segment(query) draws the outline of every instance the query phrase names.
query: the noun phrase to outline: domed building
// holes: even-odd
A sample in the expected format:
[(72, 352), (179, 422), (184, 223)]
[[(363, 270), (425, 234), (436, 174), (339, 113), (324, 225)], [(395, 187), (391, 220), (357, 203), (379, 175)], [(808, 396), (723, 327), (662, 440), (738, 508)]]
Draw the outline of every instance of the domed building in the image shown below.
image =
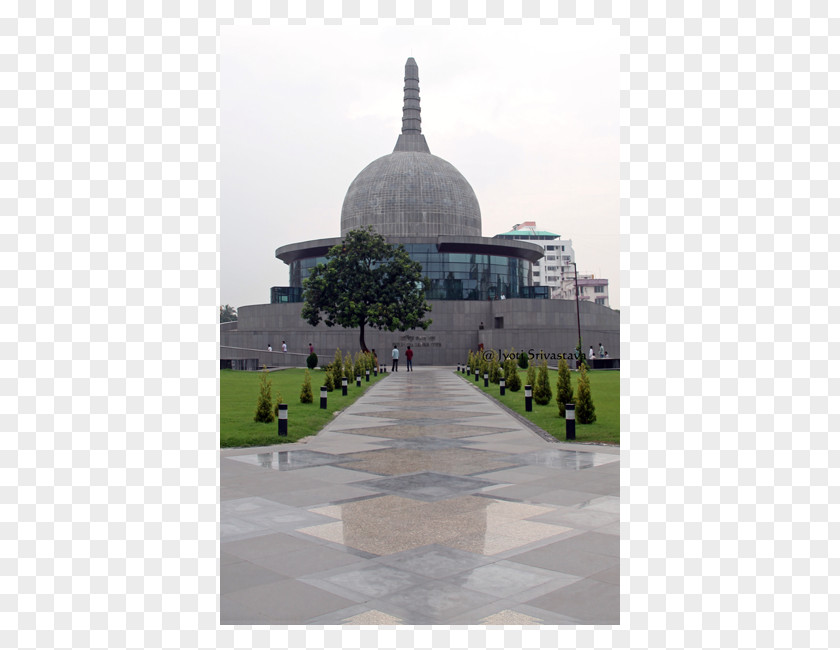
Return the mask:
[[(346, 351), (357, 349), (357, 331), (319, 325), (311, 328), (300, 316), (304, 281), (314, 266), (325, 261), (327, 252), (351, 230), (370, 226), (392, 244), (402, 245), (412, 259), (420, 263), (429, 282), (426, 297), (432, 306), (430, 329), (405, 332), (369, 331), (366, 335), (369, 346), (384, 353), (396, 344), (401, 348), (411, 344), (417, 365), (453, 365), (466, 359), (467, 351), (483, 345), (487, 349), (541, 350), (555, 357), (574, 350), (578, 340), (577, 307), (574, 301), (548, 300), (547, 287), (529, 286), (531, 264), (544, 256), (541, 246), (520, 240), (483, 237), (479, 202), (469, 182), (451, 163), (432, 154), (422, 131), (418, 66), (412, 57), (405, 64), (402, 128), (393, 151), (369, 163), (350, 184), (341, 209), (340, 236), (284, 245), (275, 250), (276, 257), (289, 265), (289, 287), (271, 287), (271, 304), (239, 307), (239, 322), (222, 326), (222, 359), (250, 359), (261, 365), (302, 365), (292, 358), (312, 342), (317, 352), (331, 356), (337, 346)], [(597, 305), (580, 303), (580, 326), (584, 347), (603, 342), (615, 360), (619, 355), (619, 312)], [(276, 351), (286, 340), (290, 355), (265, 351), (269, 342)]]
[(303, 282), (312, 267), (326, 261), (326, 252), (351, 230), (371, 226), (391, 244), (402, 244), (413, 260), (420, 262), (431, 284), (426, 297), (430, 300), (488, 300), (504, 295), (508, 298), (533, 297), (536, 288), (527, 286), (530, 264), (543, 256), (542, 247), (519, 241), (502, 241), (481, 236), (481, 212), (475, 193), (465, 177), (450, 163), (432, 154), (421, 129), (418, 65), (409, 57), (405, 67), (402, 131), (392, 152), (370, 163), (355, 177), (346, 194), (341, 213), (341, 237), (286, 245), (276, 249), (276, 257), (290, 265), (290, 288), (273, 291), (272, 302), (282, 302), (285, 295), (290, 301), (300, 299)]

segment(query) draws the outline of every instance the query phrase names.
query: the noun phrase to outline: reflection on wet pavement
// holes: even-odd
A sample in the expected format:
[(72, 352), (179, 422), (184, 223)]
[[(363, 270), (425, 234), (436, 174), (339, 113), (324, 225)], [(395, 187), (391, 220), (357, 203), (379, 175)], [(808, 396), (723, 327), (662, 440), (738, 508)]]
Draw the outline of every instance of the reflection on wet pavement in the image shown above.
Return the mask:
[[(420, 368), (416, 372), (392, 376), (374, 386), (318, 436), (281, 450), (231, 453), (222, 460), (223, 487), (238, 497), (222, 501), (222, 580), (222, 622), (296, 624), (553, 624), (618, 622), (618, 451), (544, 441), (451, 371)], [(596, 594), (584, 608), (568, 600), (574, 592), (578, 600)], [(294, 608), (278, 604), (293, 599)]]

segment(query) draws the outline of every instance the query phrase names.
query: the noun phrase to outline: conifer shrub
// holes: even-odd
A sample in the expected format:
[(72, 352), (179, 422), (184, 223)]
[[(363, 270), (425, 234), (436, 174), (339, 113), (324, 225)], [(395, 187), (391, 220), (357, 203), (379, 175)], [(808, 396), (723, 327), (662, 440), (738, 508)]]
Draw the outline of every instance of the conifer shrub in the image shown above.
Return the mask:
[(342, 377), (346, 376), (348, 379), (348, 385), (351, 385), (354, 381), (354, 367), (352, 355), (349, 351), (345, 356), (343, 368), (343, 373)]
[(343, 376), (343, 365), (341, 351), (337, 348), (335, 352), (334, 359), (331, 365), (332, 367), (332, 380), (333, 386), (336, 390), (341, 387), (341, 381)]
[(525, 369), (529, 367), (529, 358), (526, 352), (522, 351), (518, 357), (518, 364), (521, 369)]
[(565, 414), (566, 404), (573, 402), (574, 398), (573, 389), (571, 383), (571, 377), (569, 367), (567, 361), (562, 357), (558, 362), (557, 394), (556, 398), (561, 418), (565, 418)]
[(589, 382), (588, 371), (585, 363), (581, 365), (578, 383), (578, 396), (575, 409), (576, 421), (580, 424), (590, 424), (596, 421), (595, 407), (593, 402)]
[(255, 422), (269, 423), (274, 421), (274, 414), (272, 410), (271, 383), (266, 366), (263, 364), (263, 370), (260, 377), (260, 389), (257, 407), (254, 418)]
[(489, 375), (489, 380), (491, 383), (498, 384), (501, 376), (500, 368), (498, 359), (496, 354), (494, 350), (488, 363), (489, 369), (488, 371)]
[(279, 409), (280, 405), (284, 403), (282, 397), (282, 395), (278, 392), (275, 404), (274, 413), (278, 415), (279, 417)]
[(533, 394), (534, 400), (538, 405), (547, 405), (551, 401), (552, 393), (548, 375), (547, 359), (543, 359), (539, 367)]
[(355, 356), (354, 369), (354, 375), (353, 373), (354, 381), (356, 376), (362, 377), (363, 379), (365, 375), (364, 370), (364, 366), (363, 353), (357, 352)]
[(317, 367), (318, 362), (318, 358), (316, 354), (312, 351), (307, 358), (306, 362), (308, 370), (312, 370)]
[(313, 403), (313, 394), (312, 390), (311, 383), (310, 369), (306, 369), (305, 372), (300, 397), (300, 402), (305, 404), (309, 404)]
[(507, 390), (514, 392), (518, 391), (521, 387), (521, 380), (519, 376), (517, 368), (518, 364), (513, 350), (511, 350), (511, 356), (505, 362), (506, 369), (505, 376), (506, 386)]
[[(536, 369), (534, 363), (530, 362), (527, 367), (526, 378), (526, 385), (530, 385), (535, 391), (536, 385)], [(536, 399), (536, 394), (534, 391), (534, 396)]]
[(334, 390), (333, 375), (333, 370), (330, 364), (327, 368), (325, 374), (324, 382), (324, 386), (328, 392), (332, 392)]

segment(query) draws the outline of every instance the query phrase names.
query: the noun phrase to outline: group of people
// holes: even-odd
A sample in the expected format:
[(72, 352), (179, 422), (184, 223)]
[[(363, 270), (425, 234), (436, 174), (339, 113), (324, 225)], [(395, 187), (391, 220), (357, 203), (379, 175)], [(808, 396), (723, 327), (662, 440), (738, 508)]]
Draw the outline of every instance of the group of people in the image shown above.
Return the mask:
[[(281, 352), (285, 353), (289, 350), (286, 343), (284, 339), (281, 344)], [(270, 342), (266, 348), (270, 352), (274, 351)], [(309, 350), (311, 354), (314, 350), (312, 343), (309, 343)]]
[[(399, 358), (400, 354), (396, 343), (392, 351), (392, 372), (397, 372), (398, 370)], [(405, 353), (407, 371), (413, 371), (413, 352), (410, 346), (407, 346)]]
[[(599, 343), (599, 358), (608, 358), (608, 354), (605, 349), (602, 343)], [(594, 350), (592, 346), (590, 346), (589, 353), (589, 359), (592, 360), (596, 358)]]

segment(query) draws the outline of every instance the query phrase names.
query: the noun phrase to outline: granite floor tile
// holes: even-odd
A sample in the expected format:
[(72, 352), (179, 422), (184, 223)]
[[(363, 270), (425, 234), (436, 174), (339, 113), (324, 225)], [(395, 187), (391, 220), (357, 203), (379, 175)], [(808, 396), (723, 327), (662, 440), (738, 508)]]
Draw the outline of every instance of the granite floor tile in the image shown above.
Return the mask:
[(244, 560), (238, 563), (222, 565), (220, 569), (220, 593), (225, 594), (247, 588), (279, 581), (290, 577), (268, 570), (264, 567)]
[(278, 553), (255, 558), (251, 563), (285, 576), (296, 578), (340, 567), (345, 567), (363, 563), (363, 559), (356, 555), (343, 551), (336, 550), (320, 543), (309, 543), (305, 549), (295, 551)]
[(493, 560), (481, 555), (472, 553), (437, 544), (433, 544), (378, 558), (374, 561), (379, 563), (400, 568), (428, 578), (439, 579), (487, 564)]
[(591, 579), (583, 579), (568, 586), (531, 600), (527, 604), (574, 618), (588, 624), (597, 624), (612, 625), (620, 623), (620, 591), (619, 586)]
[(556, 542), (546, 546), (507, 557), (510, 561), (568, 574), (587, 577), (606, 569), (618, 566), (620, 562), (618, 557), (612, 558), (605, 555), (562, 546), (569, 539)]
[(362, 598), (366, 600), (373, 598), (383, 598), (399, 591), (424, 584), (428, 580), (415, 574), (404, 571), (394, 567), (375, 563), (369, 561), (363, 566), (344, 567), (324, 573), (320, 573), (302, 578), (304, 582), (347, 598), (354, 599)]
[(253, 612), (253, 616), (266, 619), (275, 624), (283, 624), (287, 625), (302, 624), (310, 618), (345, 608), (358, 602), (347, 598), (342, 597), (293, 579), (288, 579), (227, 593), (228, 600), (238, 603), (238, 609)]

